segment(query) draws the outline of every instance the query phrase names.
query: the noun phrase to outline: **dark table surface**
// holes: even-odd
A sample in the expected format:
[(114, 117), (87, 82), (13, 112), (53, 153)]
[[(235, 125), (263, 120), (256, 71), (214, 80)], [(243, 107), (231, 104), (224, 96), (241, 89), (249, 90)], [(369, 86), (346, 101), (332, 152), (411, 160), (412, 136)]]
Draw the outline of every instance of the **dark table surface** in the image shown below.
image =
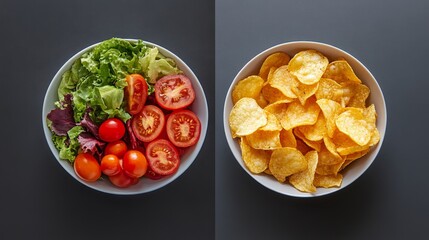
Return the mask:
[[(1, 99), (1, 147), (3, 154), (0, 170), (0, 239), (210, 239), (214, 239), (214, 93), (214, 1), (55, 1), (0, 1), (0, 72), (2, 88)], [(158, 44), (172, 51), (190, 66), (204, 87), (210, 110), (210, 122), (205, 143), (198, 157), (183, 175), (162, 189), (146, 194), (131, 196), (116, 196), (95, 191), (81, 184), (64, 171), (49, 150), (42, 129), (42, 105), (45, 92), (52, 78), (66, 60), (83, 48), (111, 37), (117, 37), (141, 39)]]
[[(429, 186), (427, 181), (429, 164), (427, 151), (429, 147), (428, 75), (429, 57), (429, 1), (334, 1), (330, 0), (322, 1), (311, 0), (295, 1), (269, 0), (265, 1), (245, 0), (217, 0), (216, 5), (216, 194), (216, 239), (426, 239), (429, 225)], [(301, 199), (280, 195), (265, 188), (250, 177), (237, 163), (227, 145), (223, 131), (223, 104), (227, 90), (234, 77), (246, 62), (262, 51), (277, 44), (297, 40), (307, 40), (324, 42), (341, 48), (353, 55), (369, 68), (382, 88), (387, 106), (388, 124), (383, 145), (379, 154), (369, 169), (356, 181), (346, 188), (331, 195), (309, 199)]]

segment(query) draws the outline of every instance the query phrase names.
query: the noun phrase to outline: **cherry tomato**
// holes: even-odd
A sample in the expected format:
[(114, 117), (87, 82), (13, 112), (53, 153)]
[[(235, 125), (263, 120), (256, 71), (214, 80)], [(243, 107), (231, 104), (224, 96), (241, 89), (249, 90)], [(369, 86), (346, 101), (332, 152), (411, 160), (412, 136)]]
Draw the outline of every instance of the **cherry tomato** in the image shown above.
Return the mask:
[(109, 155), (106, 155), (102, 158), (100, 166), (103, 173), (108, 176), (112, 176), (118, 174), (121, 170), (121, 166), (119, 160), (119, 158), (115, 155), (111, 154), (107, 154)]
[(144, 78), (139, 74), (132, 74), (126, 76), (127, 85), (125, 88), (125, 96), (127, 100), (128, 105), (127, 106), (127, 111), (131, 114), (133, 115), (139, 113), (143, 107), (146, 101), (148, 94), (148, 86)]
[(144, 142), (149, 142), (153, 140), (159, 136), (163, 129), (165, 124), (165, 120), (164, 115), (161, 109), (156, 106), (152, 105), (147, 105), (143, 107), (141, 112), (133, 116), (132, 121), (132, 127), (134, 135), (140, 140)]
[(166, 127), (167, 134), (169, 139), (175, 146), (180, 147), (188, 147), (196, 144), (200, 136), (201, 129), (201, 125), (199, 120), (197, 116), (193, 112), (189, 110), (178, 110), (171, 113), (167, 120)]
[(111, 154), (115, 155), (119, 158), (122, 158), (125, 153), (127, 150), (127, 146), (125, 142), (121, 140), (117, 140), (119, 141), (109, 142), (105, 148), (104, 153), (106, 155)]
[(77, 176), (86, 181), (91, 182), (96, 181), (101, 175), (101, 171), (100, 166), (98, 162), (91, 154), (87, 153), (81, 153), (76, 156), (74, 163), (74, 170), (77, 175)]
[(112, 176), (109, 176), (109, 179), (112, 183), (114, 185), (121, 188), (125, 188), (135, 184), (140, 180), (138, 178), (134, 178), (129, 176), (122, 170), (117, 174)]
[(99, 135), (102, 140), (108, 142), (113, 142), (119, 140), (124, 136), (125, 132), (125, 128), (124, 123), (120, 120), (116, 118), (109, 118), (102, 123), (99, 128)]
[(129, 150), (124, 154), (123, 159), (123, 169), (126, 174), (130, 176), (135, 178), (139, 178), (143, 176), (146, 173), (147, 169), (147, 162), (146, 158), (143, 153), (137, 150)]
[(190, 80), (184, 75), (178, 74), (180, 75), (168, 75), (163, 77), (157, 81), (154, 87), (155, 89), (155, 97), (158, 104), (163, 108), (169, 110), (174, 110), (184, 108), (190, 105), (194, 101), (195, 97), (195, 93)]
[(179, 166), (180, 162), (180, 158), (177, 150), (172, 143), (167, 140), (163, 139), (159, 139), (149, 143), (146, 149), (146, 154), (148, 161), (150, 167), (155, 173), (163, 176), (172, 174), (176, 172)]

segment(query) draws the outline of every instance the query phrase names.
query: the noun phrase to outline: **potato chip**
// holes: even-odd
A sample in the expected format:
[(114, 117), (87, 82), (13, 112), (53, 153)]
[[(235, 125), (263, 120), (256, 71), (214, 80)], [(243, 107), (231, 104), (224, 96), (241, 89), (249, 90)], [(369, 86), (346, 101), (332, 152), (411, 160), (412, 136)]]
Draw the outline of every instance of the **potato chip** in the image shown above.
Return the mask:
[(337, 117), (335, 122), (337, 127), (339, 131), (347, 135), (355, 142), (359, 145), (363, 146), (367, 144), (371, 138), (371, 130), (363, 115), (363, 112), (358, 109), (354, 108), (348, 108)]
[(370, 149), (368, 147), (368, 149), (358, 152), (353, 153), (346, 156), (346, 159), (340, 169), (340, 171), (341, 171), (347, 167), (350, 164), (356, 160), (359, 159), (368, 153)]
[(294, 88), (292, 90), (298, 98), (298, 99), (302, 105), (305, 105), (307, 99), (314, 95), (318, 89), (319, 87), (319, 82), (316, 83), (311, 85), (308, 85), (300, 83)]
[(274, 67), (275, 68), (277, 68), (281, 66), (286, 65), (288, 64), (290, 60), (290, 56), (285, 53), (281, 52), (277, 52), (268, 56), (263, 62), (259, 72), (259, 76), (264, 79), (267, 79), (270, 69)]
[(268, 83), (270, 86), (279, 90), (283, 93), (283, 95), (289, 98), (297, 98), (297, 96), (294, 92), (295, 88), (297, 88), (299, 83), (295, 76), (290, 73), (289, 73), (287, 64), (276, 69), (268, 81)]
[(363, 114), (365, 119), (369, 124), (374, 125), (376, 124), (376, 120), (377, 116), (376, 110), (374, 104), (372, 104), (363, 110)]
[(335, 175), (320, 175), (316, 173), (314, 177), (314, 179), (313, 184), (317, 187), (329, 188), (336, 187), (340, 187), (342, 183), (343, 176), (340, 174), (339, 173)]
[(366, 100), (368, 97), (370, 93), (370, 89), (366, 86), (362, 84), (350, 81), (349, 82), (345, 82), (341, 83), (342, 88), (343, 87), (344, 91), (349, 91), (351, 94), (350, 98), (346, 106), (350, 107), (365, 108), (366, 104)]
[(286, 96), (278, 89), (273, 87), (267, 82), (263, 85), (261, 92), (262, 96), (270, 103), (272, 103), (280, 101), (286, 101), (291, 102), (294, 100)]
[(326, 136), (323, 139), (324, 144), (327, 150), (332, 154), (336, 156), (340, 156), (339, 155), (336, 149), (337, 148), (335, 144), (332, 140), (332, 139)]
[(327, 66), (326, 70), (323, 75), (324, 78), (329, 78), (334, 80), (338, 82), (339, 83), (349, 81), (358, 82), (356, 83), (361, 83), (361, 81), (355, 74), (353, 70), (346, 60), (338, 60), (332, 62)]
[(300, 132), (298, 128), (295, 128), (293, 132), (295, 136), (299, 138), (303, 141), (305, 142), (305, 144), (314, 149), (318, 151), (319, 152), (321, 150), (322, 142), (321, 140), (317, 141), (313, 141), (306, 139), (304, 135)]
[(339, 153), (333, 154), (327, 149), (325, 145), (322, 144), (321, 149), (319, 152), (319, 165), (333, 165), (341, 163), (343, 163), (345, 159), (338, 154)]
[(271, 170), (270, 172), (269, 168), (268, 168), (263, 172), (269, 175), (272, 175)]
[(286, 178), (287, 177), (293, 174), (303, 171), (307, 168), (307, 162), (304, 156), (301, 152), (294, 148), (285, 147), (287, 148), (282, 148), (274, 150), (272, 153), (269, 164), (269, 169), (275, 178), (280, 182), (285, 182)]
[(288, 67), (290, 73), (297, 77), (300, 82), (304, 84), (311, 85), (317, 83), (320, 79), (324, 73), (329, 63), (328, 59), (322, 54), (314, 50), (306, 50), (298, 53), (290, 60)]
[(322, 165), (320, 161), (322, 161), (321, 158), (324, 157), (319, 154), (319, 163), (316, 169), (316, 173), (320, 175), (337, 175), (340, 170), (342, 165), (345, 160), (345, 158), (342, 159), (342, 161), (336, 164), (328, 165)]
[(297, 142), (295, 137), (293, 133), (292, 134), (292, 130), (288, 130), (282, 129), (280, 133), (280, 140), (282, 147), (289, 147), (296, 148), (297, 146)]
[(353, 95), (353, 92), (349, 90), (351, 89), (346, 88), (335, 81), (331, 79), (326, 78), (322, 78), (319, 82), (319, 86), (315, 94), (315, 95), (318, 100), (321, 99), (327, 99), (332, 100), (338, 102), (341, 106), (345, 107), (349, 102)]
[(271, 113), (275, 115), (278, 120), (284, 118), (287, 108), (289, 101), (287, 100), (282, 100), (270, 104), (265, 107), (264, 110)]
[(252, 98), (256, 100), (258, 100), (264, 81), (261, 77), (254, 75), (253, 75), (239, 81), (235, 86), (232, 92), (232, 100), (234, 105), (240, 99), (245, 97)]
[(326, 99), (320, 99), (316, 101), (322, 111), (326, 121), (327, 133), (329, 137), (332, 137), (336, 128), (335, 119), (337, 115), (342, 109), (341, 105), (338, 103), (332, 100)]
[(318, 141), (323, 139), (323, 138), (327, 133), (325, 118), (323, 114), (319, 114), (318, 118), (315, 124), (313, 125), (300, 126), (298, 129), (305, 137), (307, 139), (311, 141)]
[(267, 117), (264, 110), (258, 105), (255, 99), (251, 98), (242, 98), (234, 105), (230, 113), (229, 119), (229, 123), (232, 135), (234, 138), (238, 136), (245, 136), (250, 134), (254, 132), (261, 127), (267, 125)]
[(269, 82), (272, 78), (274, 73), (277, 68), (278, 67), (271, 67), (269, 71), (268, 75), (266, 79), (266, 82)]
[(241, 140), (240, 144), (242, 155), (242, 157), (246, 167), (248, 168), (250, 172), (255, 173), (259, 173), (263, 172), (268, 168), (268, 164), (271, 156), (271, 152), (269, 151), (253, 149), (253, 148), (249, 146), (245, 137), (242, 137)]
[(268, 104), (268, 101), (263, 97), (262, 92), (261, 92), (257, 98), (256, 100), (258, 104), (261, 108), (265, 108)]
[(316, 123), (320, 110), (319, 106), (316, 103), (314, 98), (312, 98), (307, 101), (305, 105), (301, 105), (300, 102), (296, 101), (290, 103), (282, 119), (280, 119), (281, 124), (284, 129), (289, 130), (296, 127), (306, 125), (312, 125)]
[(296, 141), (296, 149), (300, 151), (303, 155), (307, 154), (309, 151), (314, 150), (310, 147), (304, 142), (299, 138), (297, 138)]
[(318, 155), (316, 151), (309, 151), (305, 156), (306, 161), (308, 166), (307, 169), (301, 172), (294, 174), (289, 177), (289, 182), (297, 189), (303, 192), (316, 192), (316, 188), (313, 184), (315, 172), (317, 166), (318, 160)]
[(270, 150), (281, 148), (282, 146), (280, 142), (280, 131), (268, 131), (258, 130), (253, 133), (249, 135), (245, 136), (250, 146), (255, 149)]
[(259, 130), (268, 131), (278, 131), (282, 130), (282, 127), (276, 116), (272, 113), (268, 111), (265, 110), (265, 112), (267, 116), (267, 124), (259, 129)]

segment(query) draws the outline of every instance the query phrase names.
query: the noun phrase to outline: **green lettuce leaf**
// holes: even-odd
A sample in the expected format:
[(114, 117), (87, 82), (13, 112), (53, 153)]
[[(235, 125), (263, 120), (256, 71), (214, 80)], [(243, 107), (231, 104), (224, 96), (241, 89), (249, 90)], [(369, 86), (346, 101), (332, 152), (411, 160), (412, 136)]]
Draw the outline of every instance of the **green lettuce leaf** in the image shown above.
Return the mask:
[(80, 148), (80, 144), (78, 141), (78, 137), (80, 133), (84, 132), (84, 131), (83, 127), (79, 126), (75, 126), (67, 132), (68, 136), (60, 136), (53, 134), (52, 135), (52, 140), (55, 146), (59, 152), (59, 158), (67, 160), (71, 163), (73, 163), (76, 156), (77, 155)]
[(177, 74), (182, 72), (176, 65), (172, 59), (166, 57), (159, 53), (159, 49), (155, 47), (147, 50), (146, 54), (139, 58), (139, 62), (142, 66), (142, 70), (148, 83), (155, 84), (158, 79), (166, 75)]

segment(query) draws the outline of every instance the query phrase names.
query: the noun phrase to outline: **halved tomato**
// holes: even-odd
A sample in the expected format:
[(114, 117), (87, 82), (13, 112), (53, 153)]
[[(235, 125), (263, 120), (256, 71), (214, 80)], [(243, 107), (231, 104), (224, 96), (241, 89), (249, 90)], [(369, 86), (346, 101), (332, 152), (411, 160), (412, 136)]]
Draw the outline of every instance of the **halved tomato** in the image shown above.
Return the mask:
[(145, 105), (139, 114), (133, 116), (132, 121), (132, 127), (134, 135), (142, 142), (149, 142), (157, 138), (161, 133), (163, 129), (165, 124), (165, 120), (164, 115), (161, 109), (156, 106), (152, 105)]
[(167, 140), (163, 139), (158, 139), (148, 144), (146, 151), (146, 155), (150, 169), (155, 173), (163, 176), (172, 174), (176, 172), (180, 164), (180, 158), (177, 150), (171, 142)]
[(144, 78), (139, 74), (132, 74), (126, 76), (127, 85), (125, 88), (125, 94), (127, 101), (127, 111), (131, 114), (133, 115), (139, 113), (142, 109), (146, 101), (148, 94), (148, 86)]
[(194, 101), (195, 97), (195, 93), (190, 80), (184, 75), (180, 74), (178, 75), (168, 75), (163, 77), (156, 82), (155, 87), (155, 96), (156, 100), (160, 107), (169, 110), (173, 110), (185, 108), (190, 105)]
[(166, 125), (166, 129), (169, 140), (177, 147), (188, 147), (196, 144), (200, 136), (201, 129), (201, 125), (199, 119), (192, 111), (188, 110), (178, 110), (173, 112), (172, 112), (168, 118)]

